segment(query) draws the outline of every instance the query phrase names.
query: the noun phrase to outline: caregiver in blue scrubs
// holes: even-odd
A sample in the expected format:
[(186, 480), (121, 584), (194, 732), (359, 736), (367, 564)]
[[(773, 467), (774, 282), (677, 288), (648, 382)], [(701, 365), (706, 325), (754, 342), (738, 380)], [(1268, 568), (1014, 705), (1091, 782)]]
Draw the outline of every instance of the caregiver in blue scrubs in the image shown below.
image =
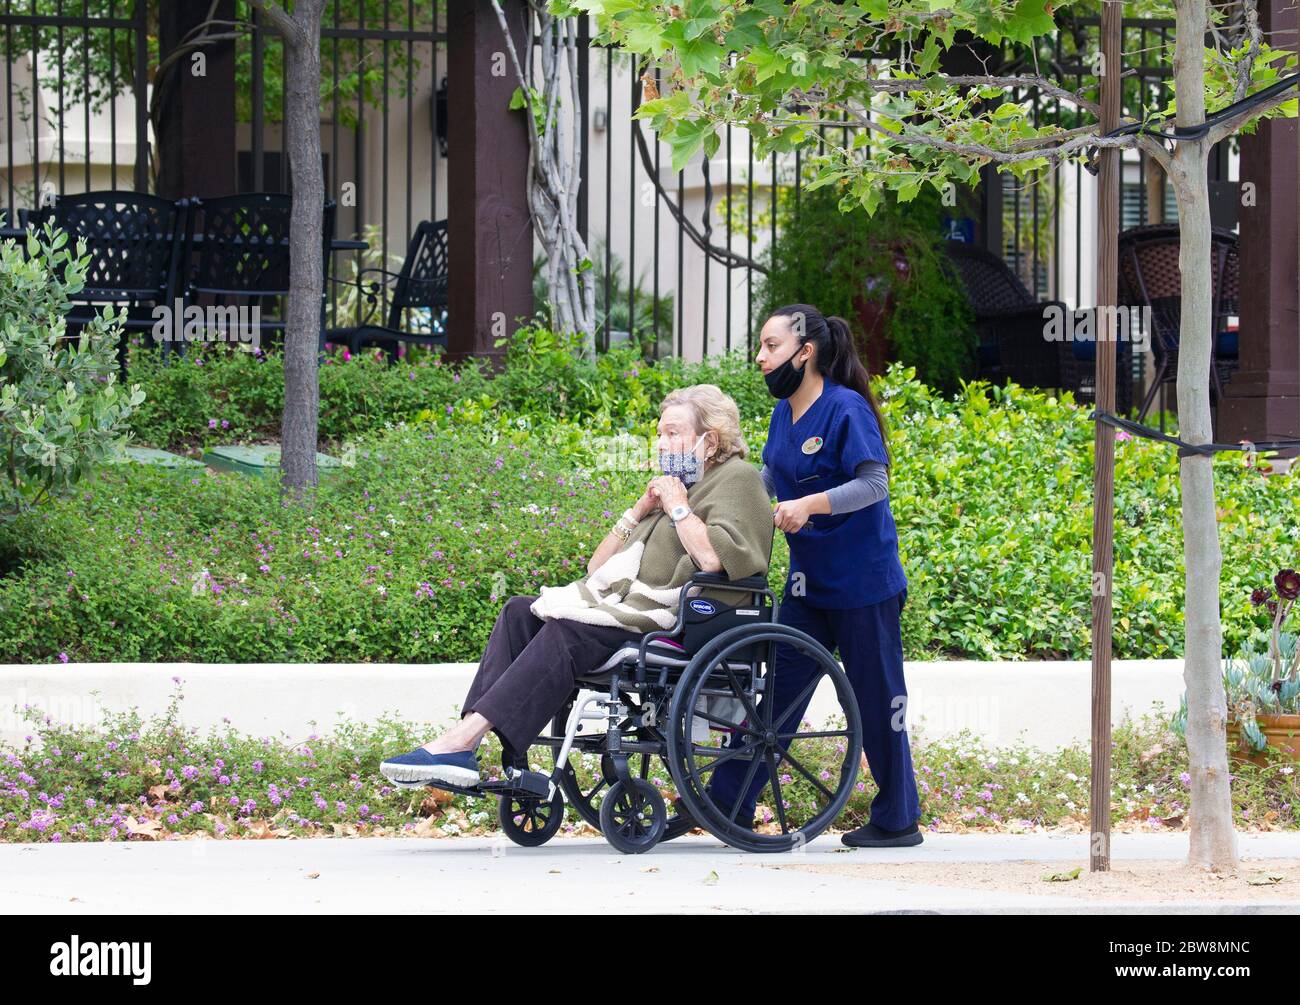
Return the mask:
[[(762, 458), (764, 479), (776, 502), (775, 525), (787, 534), (791, 570), (780, 605), (779, 622), (806, 632), (833, 652), (837, 649), (859, 704), (866, 756), (879, 791), (872, 801), (869, 823), (842, 836), (843, 843), (861, 848), (920, 845), (919, 802), (905, 721), (906, 701), (900, 621), (908, 584), (899, 560), (897, 533), (887, 497), (889, 456), (882, 418), (846, 322), (802, 303), (777, 309), (762, 327), (757, 362), (776, 401)], [(775, 701), (789, 701), (803, 690), (815, 666), (809, 658), (792, 658), (788, 647), (777, 646)], [(745, 776), (749, 762), (734, 759), (718, 766), (709, 785), (710, 795), (729, 807)], [(736, 819), (752, 820), (757, 796), (767, 782), (766, 769), (757, 772)], [(796, 725), (806, 710), (789, 709)]]

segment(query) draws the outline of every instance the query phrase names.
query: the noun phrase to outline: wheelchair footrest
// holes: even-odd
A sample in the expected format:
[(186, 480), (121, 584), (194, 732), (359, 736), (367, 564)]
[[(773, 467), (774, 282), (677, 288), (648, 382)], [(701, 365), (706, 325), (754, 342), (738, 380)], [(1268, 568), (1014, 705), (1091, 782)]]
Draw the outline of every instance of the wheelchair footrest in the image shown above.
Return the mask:
[(519, 795), (545, 799), (549, 798), (551, 791), (551, 780), (549, 775), (528, 770), (522, 770), (511, 767), (506, 769), (506, 778), (481, 783), (479, 788), (483, 793)]

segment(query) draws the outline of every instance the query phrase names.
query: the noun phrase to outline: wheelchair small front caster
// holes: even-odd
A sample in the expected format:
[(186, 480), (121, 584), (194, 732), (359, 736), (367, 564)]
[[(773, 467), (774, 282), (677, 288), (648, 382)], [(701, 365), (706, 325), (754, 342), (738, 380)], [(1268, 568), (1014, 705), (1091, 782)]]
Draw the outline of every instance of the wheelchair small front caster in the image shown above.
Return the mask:
[(558, 789), (550, 800), (504, 795), (500, 797), (498, 817), (503, 831), (512, 842), (525, 847), (536, 847), (545, 843), (557, 833), (564, 820), (565, 804), (562, 793)]
[(663, 838), (667, 821), (667, 810), (663, 799), (656, 787), (646, 780), (632, 778), (630, 787), (620, 781), (613, 785), (603, 799), (600, 809), (601, 830), (609, 843), (619, 851), (628, 854), (637, 854), (650, 850)]

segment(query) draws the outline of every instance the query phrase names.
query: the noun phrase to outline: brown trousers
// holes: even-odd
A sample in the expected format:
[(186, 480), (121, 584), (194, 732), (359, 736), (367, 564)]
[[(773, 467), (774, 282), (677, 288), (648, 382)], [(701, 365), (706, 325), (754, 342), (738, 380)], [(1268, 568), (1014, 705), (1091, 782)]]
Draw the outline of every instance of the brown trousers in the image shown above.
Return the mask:
[(639, 636), (627, 629), (590, 625), (568, 620), (541, 620), (528, 609), (537, 596), (516, 596), (507, 599), (493, 628), (477, 672), (462, 705), (462, 717), (476, 711), (491, 722), (511, 761), (525, 757), (529, 746), (577, 688), (576, 678), (595, 669), (625, 642)]

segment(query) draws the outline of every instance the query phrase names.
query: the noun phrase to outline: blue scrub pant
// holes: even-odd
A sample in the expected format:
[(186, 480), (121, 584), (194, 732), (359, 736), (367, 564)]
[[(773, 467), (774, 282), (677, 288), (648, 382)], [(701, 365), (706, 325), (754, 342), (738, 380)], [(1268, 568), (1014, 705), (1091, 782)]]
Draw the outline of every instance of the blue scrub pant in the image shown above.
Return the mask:
[[(865, 753), (879, 791), (870, 806), (870, 821), (885, 830), (902, 830), (919, 821), (920, 809), (904, 715), (906, 694), (899, 618), (907, 595), (906, 589), (879, 603), (844, 610), (809, 607), (802, 598), (791, 596), (788, 588), (779, 608), (779, 623), (804, 631), (833, 653), (837, 648), (857, 701), (862, 724)], [(777, 645), (775, 685), (771, 697), (778, 711), (787, 707), (812, 679), (817, 663), (783, 643)], [(714, 770), (708, 788), (713, 800), (729, 810), (752, 762), (734, 757)], [(766, 767), (761, 762), (736, 818), (742, 822), (753, 817), (757, 796), (769, 779)], [(797, 708), (791, 708), (777, 731), (790, 732), (799, 726), (812, 695)], [(893, 728), (895, 718), (902, 728)]]

